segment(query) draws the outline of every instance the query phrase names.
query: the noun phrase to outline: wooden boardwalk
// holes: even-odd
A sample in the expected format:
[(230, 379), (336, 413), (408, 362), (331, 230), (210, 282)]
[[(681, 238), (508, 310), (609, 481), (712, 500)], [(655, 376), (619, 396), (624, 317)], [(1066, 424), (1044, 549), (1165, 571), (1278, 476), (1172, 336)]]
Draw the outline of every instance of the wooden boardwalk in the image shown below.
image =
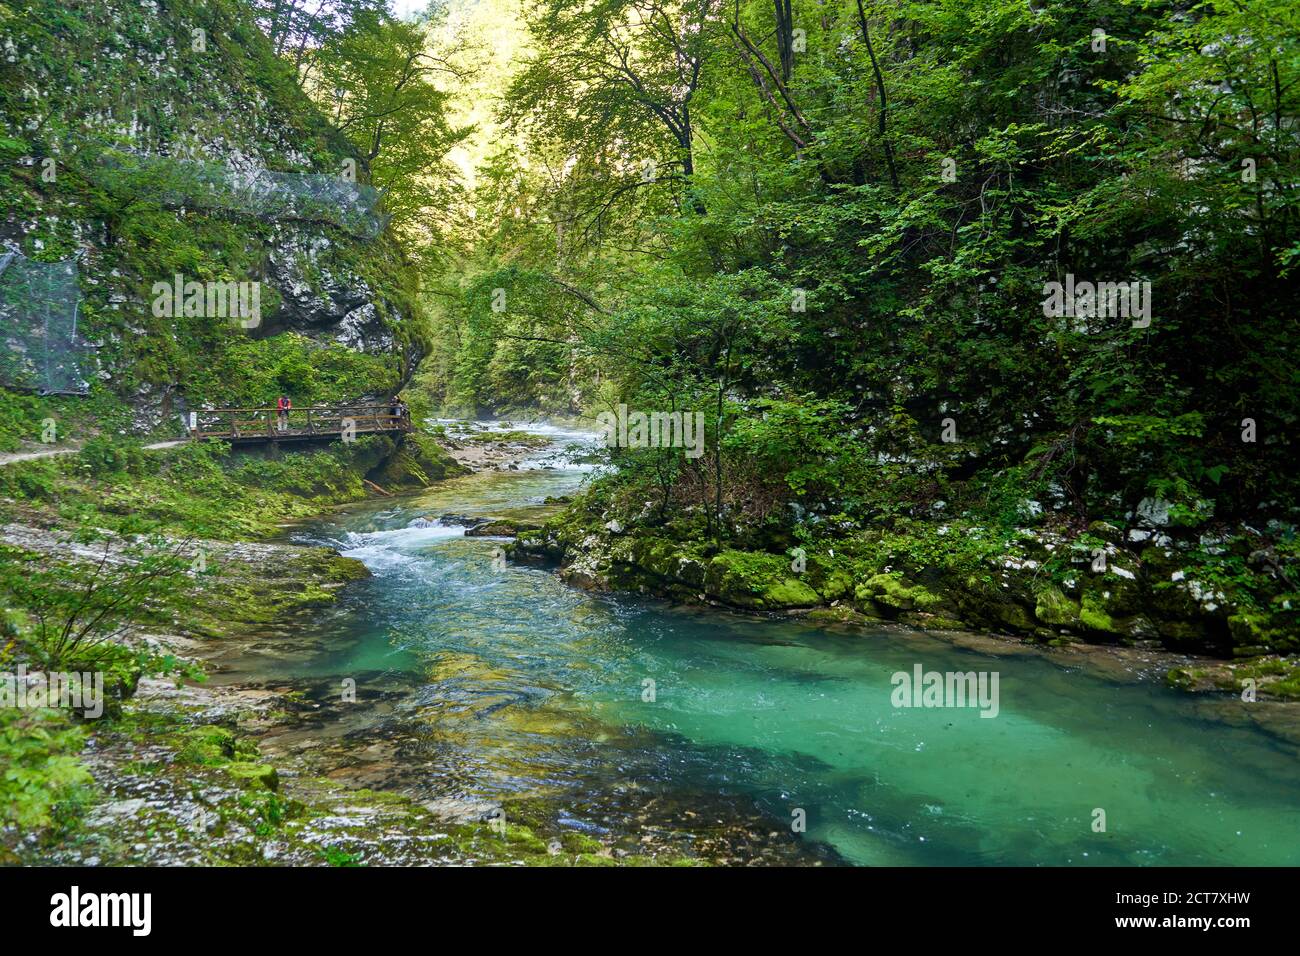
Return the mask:
[(413, 430), (409, 414), (394, 414), (393, 403), (294, 408), (282, 419), (276, 407), (203, 409), (190, 412), (185, 418), (186, 438), (192, 440), (222, 440), (235, 444), (332, 439), (347, 441), (364, 434), (404, 434)]

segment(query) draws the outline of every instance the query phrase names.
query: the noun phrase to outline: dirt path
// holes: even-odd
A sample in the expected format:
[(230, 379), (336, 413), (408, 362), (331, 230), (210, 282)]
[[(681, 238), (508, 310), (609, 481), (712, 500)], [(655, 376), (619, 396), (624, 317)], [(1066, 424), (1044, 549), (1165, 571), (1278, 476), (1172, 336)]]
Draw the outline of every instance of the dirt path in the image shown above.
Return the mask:
[[(69, 445), (67, 446), (56, 446), (36, 451), (29, 451), (5, 453), (0, 453), (0, 466), (18, 462), (75, 453), (81, 450), (81, 445)], [(160, 450), (174, 447), (183, 444), (183, 440), (171, 440), (142, 446), (147, 450)]]

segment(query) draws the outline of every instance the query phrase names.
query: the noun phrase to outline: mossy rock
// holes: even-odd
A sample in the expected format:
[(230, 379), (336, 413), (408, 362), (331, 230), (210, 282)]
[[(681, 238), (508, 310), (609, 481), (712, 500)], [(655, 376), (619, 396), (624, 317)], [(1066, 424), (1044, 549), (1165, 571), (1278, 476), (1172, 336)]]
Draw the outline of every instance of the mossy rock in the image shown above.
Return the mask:
[(880, 606), (897, 611), (927, 610), (943, 603), (942, 598), (933, 594), (920, 585), (908, 584), (898, 573), (883, 573), (874, 575), (857, 585), (854, 592), (856, 599), (860, 602), (869, 600)]
[(320, 583), (348, 583), (369, 578), (373, 575), (363, 562), (354, 558), (346, 557), (327, 547), (306, 547), (300, 549), (296, 560), (291, 563), (291, 570)]
[(675, 542), (655, 537), (638, 537), (627, 543), (620, 542), (616, 547), (619, 551), (627, 550), (619, 555), (626, 563), (644, 569), (661, 578), (674, 578), (682, 554), (681, 547)]
[(564, 850), (571, 853), (586, 854), (598, 854), (604, 851), (604, 845), (597, 839), (586, 834), (572, 831), (561, 834), (560, 841)]
[(1248, 681), (1254, 681), (1258, 699), (1294, 700), (1300, 698), (1300, 659), (1293, 657), (1268, 656), (1241, 663), (1211, 662), (1196, 668), (1174, 668), (1166, 673), (1165, 680), (1170, 686), (1191, 692), (1224, 692), (1239, 695), (1248, 687)]
[(1147, 604), (1149, 609), (1162, 618), (1169, 618), (1191, 620), (1200, 616), (1202, 610), (1183, 581), (1176, 582), (1168, 579), (1158, 581), (1150, 587)]
[(1085, 595), (1092, 594), (1091, 602), (1094, 607), (1102, 609), (1111, 617), (1126, 617), (1143, 611), (1148, 603), (1139, 580), (1137, 566), (1127, 567), (1110, 555), (1106, 572), (1091, 575), (1083, 583), (1082, 590)]
[(756, 552), (724, 551), (713, 558), (707, 566), (704, 583), (706, 593), (724, 603), (743, 608), (767, 610), (814, 607), (821, 603), (821, 597), (806, 583), (792, 577), (788, 561), (782, 556)]
[(1087, 530), (1091, 534), (1103, 540), (1113, 543), (1117, 543), (1121, 542), (1123, 535), (1122, 529), (1108, 522), (1098, 520), (1090, 523)]
[(817, 592), (802, 581), (786, 577), (770, 583), (763, 593), (763, 599), (766, 607), (810, 607), (819, 603), (821, 599)]
[(816, 556), (810, 556), (807, 561), (807, 574), (802, 578), (819, 594), (823, 601), (831, 602), (854, 594), (854, 578), (850, 571), (838, 565), (834, 560)]
[(693, 550), (675, 541), (656, 537), (638, 537), (629, 541), (624, 539), (611, 542), (611, 558), (620, 561), (634, 569), (647, 571), (659, 580), (657, 584), (668, 582), (682, 585), (693, 591), (707, 590), (708, 566)]
[(514, 540), (501, 545), (509, 561), (523, 564), (552, 565), (563, 563), (567, 553), (567, 547), (549, 527), (536, 531), (521, 531)]
[(874, 612), (870, 613), (858, 610), (846, 604), (840, 604), (835, 606), (815, 608), (808, 612), (807, 617), (808, 622), (823, 624), (864, 624), (880, 620), (880, 616)]
[(1105, 592), (1099, 590), (1091, 589), (1085, 591), (1082, 596), (1078, 623), (1079, 627), (1087, 631), (1130, 640), (1142, 640), (1153, 639), (1159, 636), (1159, 630), (1146, 615), (1140, 614), (1121, 616), (1112, 613), (1112, 606), (1105, 600)]
[(404, 436), (393, 455), (369, 475), (369, 479), (387, 489), (420, 488), (445, 479), (468, 473), (468, 469), (461, 465), (431, 436), (416, 433)]
[(1087, 589), (1082, 597), (1078, 620), (1079, 625), (1086, 630), (1105, 634), (1118, 635), (1123, 635), (1124, 631), (1110, 614), (1100, 591), (1096, 589)]
[(226, 773), (242, 788), (252, 790), (279, 791), (279, 778), (276, 770), (272, 765), (241, 762), (236, 762), (228, 765), (225, 769)]
[(1157, 629), (1163, 641), (1169, 644), (1178, 645), (1191, 645), (1204, 644), (1211, 640), (1211, 635), (1209, 629), (1203, 621), (1175, 620), (1161, 618), (1157, 620)]
[(986, 577), (975, 574), (968, 574), (959, 582), (953, 581), (948, 588), (957, 605), (958, 615), (967, 627), (978, 626), (1019, 633), (1032, 633), (1041, 626), (1035, 619), (1026, 604), (1032, 599), (1026, 594), (1023, 605), (1010, 590), (1002, 588)]
[(1230, 616), (1227, 623), (1234, 647), (1238, 651), (1249, 648), (1258, 649), (1257, 653), (1264, 653), (1268, 651), (1285, 652), (1300, 650), (1300, 636), (1294, 627), (1288, 628), (1274, 616), (1259, 612), (1240, 612)]
[(539, 523), (508, 519), (493, 519), (465, 530), (465, 537), (515, 537), (523, 531), (538, 531), (542, 528)]
[(967, 628), (966, 624), (959, 620), (939, 614), (916, 611), (901, 612), (897, 618), (899, 622), (915, 628), (927, 630), (962, 630)]
[(1080, 603), (1070, 598), (1058, 587), (1051, 586), (1038, 593), (1035, 608), (1035, 617), (1044, 624), (1061, 627), (1076, 627), (1080, 618)]
[(1028, 609), (1015, 601), (1009, 599), (992, 603), (990, 607), (996, 617), (999, 624), (1015, 632), (1026, 633), (1033, 632), (1036, 628), (1035, 621)]
[(188, 763), (207, 765), (219, 765), (234, 759), (236, 755), (236, 739), (233, 732), (223, 727), (207, 726), (187, 731), (181, 735), (181, 745), (177, 755), (179, 760)]
[(1266, 657), (1239, 665), (1232, 665), (1233, 690), (1242, 690), (1246, 679), (1256, 679), (1260, 691), (1270, 697), (1293, 700), (1300, 699), (1300, 658), (1292, 657)]
[(543, 855), (550, 855), (547, 843), (529, 828), (522, 825), (506, 822), (500, 831), (500, 836), (516, 851), (530, 854)]

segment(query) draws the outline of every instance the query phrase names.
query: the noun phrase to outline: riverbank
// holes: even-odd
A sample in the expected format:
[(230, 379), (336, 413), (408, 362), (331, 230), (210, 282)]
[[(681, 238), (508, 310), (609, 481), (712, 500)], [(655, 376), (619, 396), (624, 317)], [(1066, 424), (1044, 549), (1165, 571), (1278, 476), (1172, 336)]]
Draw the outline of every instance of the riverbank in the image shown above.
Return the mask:
[[(359, 786), (356, 778), (336, 779), (312, 752), (263, 754), (263, 743), (331, 722), (354, 730), (392, 702), (394, 687), (372, 686), (366, 675), (309, 697), (302, 681), (231, 683), (219, 680), (226, 661), (271, 647), (285, 659), (311, 651), (313, 625), (348, 589), (371, 575), (363, 563), (326, 548), (259, 540), (301, 520), (374, 495), (359, 478), (368, 473), (407, 493), (470, 470), (457, 464), (433, 440), (421, 435), (405, 449), (347, 449), (245, 462), (233, 470), (214, 459), (211, 447), (190, 446), (162, 457), (84, 462), (14, 461), (3, 477), (16, 495), (1, 501), (0, 545), (16, 570), (26, 561), (60, 567), (68, 585), (93, 591), (98, 566), (124, 567), (141, 559), (131, 551), (141, 511), (158, 514), (171, 507), (169, 541), (149, 545), (171, 549), (193, 576), (171, 617), (136, 623), (112, 638), (114, 657), (134, 661), (115, 685), (113, 705), (105, 718), (87, 722), (55, 709), (6, 714), (6, 728), (24, 748), (19, 759), (31, 764), (40, 801), (0, 826), (0, 863), (55, 865), (408, 865), (457, 864), (590, 865), (692, 863), (668, 848), (648, 856), (554, 827), (524, 804), (490, 805), (424, 804), (400, 793)], [(25, 642), (35, 608), (6, 611), (4, 669), (42, 667)], [(536, 451), (536, 443), (513, 443), (498, 458), (511, 464)], [(184, 482), (215, 499), (176, 506)], [(345, 749), (365, 751), (379, 740), (371, 729), (369, 743), (352, 740)], [(69, 525), (67, 507), (77, 501), (83, 508), (78, 522)], [(93, 539), (76, 529), (93, 521), (98, 527)], [(209, 526), (222, 537), (197, 537), (193, 531)], [(57, 743), (59, 751), (41, 749), (40, 739)]]
[[(374, 790), (320, 774), (310, 758), (265, 757), (261, 741), (320, 722), (328, 705), (307, 699), (291, 680), (276, 688), (138, 676), (114, 717), (76, 725), (57, 714), (58, 726), (85, 738), (80, 754), (85, 773), (62, 798), (52, 825), (34, 830), (12, 825), (0, 828), (0, 863), (55, 865), (422, 865), (451, 864), (589, 865), (691, 863), (684, 857), (655, 858), (614, 850), (582, 834), (548, 828), (522, 804), (491, 807), (426, 806), (399, 793)], [(273, 640), (282, 654), (321, 609), (334, 603), (342, 589), (370, 574), (361, 563), (322, 547), (192, 541), (193, 553), (205, 552), (213, 573), (195, 599), (183, 628), (136, 630), (123, 640), (130, 647), (175, 657), (188, 673), (221, 671), (220, 659)], [(38, 553), (66, 553), (71, 542), (47, 530), (9, 524), (0, 530), (0, 543)], [(384, 693), (363, 687), (358, 697), (345, 681), (331, 693), (333, 710), (353, 711), (343, 721), (386, 703)]]
[[(496, 560), (508, 538), (468, 532), (534, 517), (587, 485), (582, 471), (492, 470), (438, 485), (413, 498), (346, 508), (295, 531), (295, 540), (332, 546), (367, 563), (375, 577), (355, 585), (349, 612), (317, 623), (318, 653), (299, 671), (308, 697), (322, 700), (331, 674), (373, 674), (368, 686), (393, 692), (381, 733), (316, 744), (307, 729), (266, 743), (273, 752), (313, 749), (332, 777), (409, 790), (425, 800), (493, 801), (503, 793), (536, 796), (562, 823), (624, 848), (677, 830), (690, 853), (725, 863), (816, 862), (819, 847), (834, 860), (868, 865), (1089, 864), (1134, 865), (1294, 861), (1292, 818), (1283, 811), (1294, 791), (1298, 736), (1284, 722), (1294, 705), (1266, 700), (1249, 705), (1234, 694), (1183, 695), (1166, 686), (1160, 668), (1176, 658), (1161, 650), (1085, 644), (1054, 646), (875, 622), (828, 626), (802, 615), (745, 613), (568, 586), (550, 569)], [(926, 672), (999, 674), (1000, 708), (995, 721), (968, 707), (898, 708), (892, 701), (891, 674)], [(291, 673), (289, 663), (260, 657), (241, 664), (239, 675)], [(1097, 836), (1087, 815), (1098, 806), (1110, 815), (1112, 836)], [(806, 833), (791, 830), (806, 815)]]
[[(247, 543), (196, 537), (182, 555), (207, 562), (178, 626), (139, 627), (133, 636), (152, 653), (207, 672), (205, 682), (143, 675), (111, 719), (70, 728), (88, 738), (75, 752), (92, 778), (66, 793), (42, 838), (3, 831), (8, 862), (323, 864), (610, 864), (1069, 861), (1082, 849), (1068, 818), (1074, 794), (1032, 768), (1066, 758), (1090, 802), (1158, 825), (1125, 796), (1165, 762), (1214, 791), (1234, 792), (1205, 754), (1228, 747), (1262, 770), (1253, 791), (1230, 797), (1235, 827), (1255, 837), (1257, 826), (1240, 808), (1275, 800), (1276, 755), (1300, 753), (1295, 706), (1223, 693), (1176, 702), (1162, 685), (1166, 671), (1201, 669), (1206, 660), (1150, 646), (1029, 642), (843, 614), (833, 608), (669, 605), (601, 596), (562, 584), (552, 571), (496, 563), (512, 534), (527, 542), (570, 520), (585, 471), (548, 467), (548, 452), (522, 443), (516, 469), (490, 466), (407, 495), (329, 503), (278, 526), (278, 538)], [(889, 706), (888, 674), (919, 661), (944, 669), (993, 668), (1004, 675), (1003, 717), (970, 722), (949, 711), (911, 741), (910, 716)], [(1181, 786), (1163, 795), (1212, 847), (1198, 851), (1172, 834), (1093, 847), (1092, 858), (1123, 862), (1235, 858), (1245, 846), (1214, 843), (1221, 807), (1201, 807)], [(1051, 838), (1029, 849), (991, 769), (1006, 762), (1039, 782), (1021, 796), (1042, 811)], [(54, 558), (77, 548), (57, 527), (11, 521), (0, 530), (0, 545)], [(1088, 717), (1103, 702), (1107, 729), (1135, 719), (1148, 729), (1110, 742)], [(804, 838), (782, 822), (796, 808), (810, 814)], [(658, 703), (645, 701), (647, 676), (658, 685)], [(904, 846), (917, 833), (929, 834), (919, 853)], [(961, 796), (944, 782), (959, 770)], [(610, 538), (636, 537), (615, 525)]]
[[(545, 841), (516, 806), (479, 820), (452, 819), (403, 796), (346, 785), (313, 773), (309, 761), (267, 761), (258, 741), (310, 718), (320, 707), (293, 690), (141, 677), (116, 717), (82, 726), (87, 741), (82, 756), (89, 778), (55, 826), (36, 833), (5, 827), (0, 855), (8, 863), (54, 865), (412, 865), (446, 864), (608, 865), (619, 861), (598, 842), (567, 833)], [(323, 548), (196, 541), (190, 547), (206, 553), (214, 574), (205, 583), (182, 630), (135, 630), (127, 640), (130, 645), (175, 656), (190, 668), (212, 671), (214, 658), (310, 625), (311, 614), (333, 603), (340, 590), (370, 574), (361, 563)], [(0, 542), (45, 554), (68, 550), (67, 539), (40, 529), (10, 525), (0, 530)]]
[(1279, 555), (1242, 537), (1186, 536), (1140, 520), (1129, 530), (1095, 521), (1086, 534), (1071, 536), (1026, 528), (1006, 536), (964, 521), (910, 521), (802, 545), (794, 540), (785, 554), (718, 545), (683, 528), (655, 524), (650, 509), (633, 518), (621, 517), (590, 491), (541, 528), (521, 532), (507, 550), (511, 560), (555, 567), (568, 583), (599, 590), (628, 591), (759, 614), (801, 616), (819, 624), (870, 625), (886, 622), (924, 630), (983, 632), (1054, 647), (1085, 643), (1169, 652), (1168, 682), (1184, 690), (1243, 693), (1282, 700), (1300, 699), (1300, 640), (1291, 603), (1283, 592), (1269, 607), (1249, 587), (1277, 595), (1289, 587)]

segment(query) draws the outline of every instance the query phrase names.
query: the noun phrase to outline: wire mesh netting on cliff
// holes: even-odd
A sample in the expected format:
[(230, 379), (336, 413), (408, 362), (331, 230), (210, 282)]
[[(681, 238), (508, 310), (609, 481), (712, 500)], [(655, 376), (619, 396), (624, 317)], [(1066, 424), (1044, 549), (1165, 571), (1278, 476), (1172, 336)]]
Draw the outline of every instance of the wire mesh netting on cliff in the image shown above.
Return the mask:
[(81, 363), (84, 347), (77, 337), (78, 310), (80, 300), (76, 260), (49, 263), (31, 260), (16, 252), (1, 252), (0, 257), (0, 384), (10, 388), (35, 391), (45, 394), (87, 394), (89, 387), (82, 374)]
[(387, 224), (387, 217), (377, 209), (381, 195), (375, 187), (357, 183), (340, 175), (276, 172), (263, 169), (240, 170), (228, 165), (138, 153), (130, 150), (112, 149), (99, 152), (94, 179), (112, 194), (148, 196), (171, 208), (186, 207), (253, 217), (266, 221), (297, 220), (331, 223), (365, 239), (377, 238)]

